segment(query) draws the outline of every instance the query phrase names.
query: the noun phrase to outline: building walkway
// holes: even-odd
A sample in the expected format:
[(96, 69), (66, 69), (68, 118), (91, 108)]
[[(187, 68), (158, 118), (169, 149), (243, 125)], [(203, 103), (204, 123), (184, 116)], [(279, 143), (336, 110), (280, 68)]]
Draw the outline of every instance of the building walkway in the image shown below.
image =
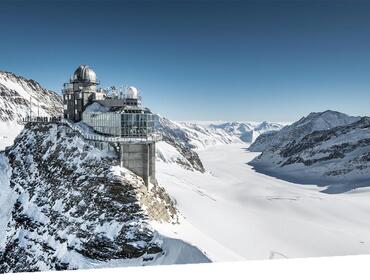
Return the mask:
[(22, 124), (33, 123), (38, 123), (49, 124), (53, 123), (66, 125), (74, 131), (78, 133), (85, 139), (90, 141), (111, 143), (114, 144), (148, 144), (156, 142), (161, 140), (161, 135), (154, 134), (150, 136), (142, 137), (117, 137), (107, 136), (95, 133), (82, 128), (81, 126), (59, 116), (60, 117), (29, 117), (23, 118), (21, 122)]

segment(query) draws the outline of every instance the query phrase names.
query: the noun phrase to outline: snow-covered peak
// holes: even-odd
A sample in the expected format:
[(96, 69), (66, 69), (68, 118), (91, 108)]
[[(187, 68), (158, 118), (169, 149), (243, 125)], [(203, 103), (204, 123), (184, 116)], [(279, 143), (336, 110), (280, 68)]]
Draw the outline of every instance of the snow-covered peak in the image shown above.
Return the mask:
[(37, 82), (33, 80), (18, 76), (10, 72), (0, 71), (0, 150), (12, 144), (15, 137), (16, 137), (23, 127), (19, 121), (31, 113), (34, 116), (58, 116), (62, 114), (62, 101), (60, 96), (54, 92), (45, 89)]
[(272, 133), (260, 136), (256, 140), (250, 147), (250, 150), (256, 152), (261, 152), (267, 149), (274, 149), (282, 146), (290, 141), (294, 140), (297, 141), (301, 139), (305, 136), (315, 131), (327, 130), (336, 127), (350, 124), (358, 121), (360, 117), (349, 116), (343, 113), (329, 110), (322, 112), (317, 112), (311, 113), (307, 116), (302, 118), (296, 122), (290, 125), (284, 127), (277, 133)]
[[(29, 109), (30, 101), (32, 104), (32, 113), (35, 115), (39, 114), (43, 116), (52, 116), (61, 114), (62, 105), (61, 104), (61, 97), (54, 92), (44, 89), (39, 83), (34, 80), (22, 77), (10, 72), (0, 71), (0, 91), (1, 93), (0, 100), (2, 104), (1, 108), (10, 108), (4, 112), (4, 110), (0, 111), (2, 120), (7, 119), (14, 120), (14, 117), (22, 117), (26, 114), (29, 114)], [(14, 103), (18, 108), (12, 107), (18, 111), (12, 113), (9, 111)], [(26, 110), (20, 110), (18, 109), (28, 109)], [(7, 112), (9, 116), (5, 116)], [(27, 107), (25, 108), (19, 108), (21, 107)]]
[(184, 121), (174, 122), (162, 117), (158, 117), (158, 130), (163, 134), (180, 142), (186, 146), (200, 150), (213, 145), (235, 143), (251, 143), (262, 133), (270, 131), (280, 130), (284, 125), (280, 123), (266, 122), (249, 122), (227, 121)]
[(360, 119), (360, 117), (356, 117), (350, 116), (346, 114), (330, 110), (322, 112), (311, 112), (308, 116), (301, 119), (295, 123), (292, 124), (292, 127), (297, 127), (308, 126), (312, 127), (312, 131), (324, 130), (333, 128), (334, 127), (346, 125), (354, 122)]
[[(267, 149), (251, 163), (257, 170), (272, 175), (297, 182), (324, 185), (332, 185), (326, 192), (335, 192), (352, 189), (356, 187), (367, 186), (370, 179), (370, 117), (364, 117), (357, 121), (346, 125), (341, 125), (328, 129), (316, 130), (308, 134), (303, 137), (299, 137), (288, 142), (273, 149)], [(322, 120), (328, 117), (338, 116), (342, 118), (344, 114), (333, 114), (331, 111), (324, 114), (317, 114), (313, 115), (315, 120)], [(340, 124), (354, 118), (349, 117), (341, 120)], [(338, 118), (330, 119), (337, 122)]]
[(277, 131), (281, 129), (284, 125), (280, 123), (275, 123), (264, 121), (263, 122), (257, 125), (254, 129), (256, 131), (261, 132), (259, 133), (264, 133), (270, 131)]
[(246, 123), (238, 122), (232, 121), (234, 122), (227, 122), (219, 124), (210, 124), (209, 127), (212, 128), (217, 129), (221, 129), (233, 134), (244, 133), (248, 131), (248, 132), (254, 129), (255, 127), (255, 125), (250, 123)]

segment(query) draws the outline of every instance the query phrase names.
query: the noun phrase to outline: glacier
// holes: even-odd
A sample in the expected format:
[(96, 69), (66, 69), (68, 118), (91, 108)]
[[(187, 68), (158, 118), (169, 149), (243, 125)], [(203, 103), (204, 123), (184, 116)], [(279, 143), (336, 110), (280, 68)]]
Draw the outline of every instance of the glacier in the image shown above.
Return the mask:
[(176, 201), (176, 206), (184, 219), (179, 225), (162, 225), (160, 230), (170, 236), (174, 236), (195, 245), (207, 254), (212, 261), (230, 261), (262, 259), (333, 256), (363, 254), (370, 254), (370, 223), (368, 216), (370, 209), (370, 182), (364, 187), (337, 194), (328, 194), (321, 191), (325, 188), (312, 184), (300, 184), (291, 182), (257, 172), (248, 164), (260, 153), (248, 151), (249, 144), (234, 143), (210, 147), (198, 152), (207, 172), (205, 173), (188, 171), (173, 163), (158, 162), (158, 181)]

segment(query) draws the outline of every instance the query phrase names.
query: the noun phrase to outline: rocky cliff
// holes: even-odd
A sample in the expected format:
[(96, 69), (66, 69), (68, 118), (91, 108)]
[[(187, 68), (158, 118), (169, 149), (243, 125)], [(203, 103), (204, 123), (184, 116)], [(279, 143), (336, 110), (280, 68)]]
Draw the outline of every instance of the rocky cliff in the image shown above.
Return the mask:
[(163, 239), (148, 225), (151, 220), (169, 223), (177, 221), (177, 212), (172, 201), (163, 189), (157, 185), (148, 190), (141, 179), (126, 169), (119, 167), (115, 153), (107, 150), (97, 150), (69, 128), (62, 125), (52, 124), (48, 125), (28, 125), (16, 139), (14, 145), (1, 154), (0, 193), (1, 210), (0, 249), (0, 272), (11, 272), (59, 269), (72, 269), (102, 265), (113, 260), (121, 260), (123, 265), (132, 262), (137, 265), (149, 264), (163, 258), (166, 253), (161, 246)]

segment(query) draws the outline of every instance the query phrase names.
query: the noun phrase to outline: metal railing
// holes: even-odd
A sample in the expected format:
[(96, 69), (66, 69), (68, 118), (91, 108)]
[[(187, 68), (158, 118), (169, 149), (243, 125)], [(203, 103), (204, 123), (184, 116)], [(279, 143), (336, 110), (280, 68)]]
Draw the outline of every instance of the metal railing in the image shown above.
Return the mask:
[(29, 123), (46, 123), (44, 124), (53, 123), (60, 123), (66, 125), (74, 131), (80, 134), (84, 139), (92, 141), (114, 143), (119, 143), (117, 144), (126, 143), (133, 143), (131, 144), (139, 143), (143, 144), (156, 142), (161, 140), (162, 136), (158, 134), (153, 134), (148, 136), (142, 137), (130, 137), (108, 136), (98, 134), (85, 130), (79, 126), (75, 124), (70, 121), (59, 116), (60, 117), (29, 117), (23, 118), (21, 122), (24, 124)]
[(77, 132), (82, 135), (85, 139), (93, 141), (105, 142), (114, 143), (150, 143), (158, 141), (161, 139), (161, 135), (153, 134), (149, 136), (141, 137), (127, 137), (111, 136), (107, 136), (94, 133), (87, 131), (83, 129), (79, 126), (63, 118), (62, 123), (63, 123), (67, 124), (71, 129)]
[(64, 119), (60, 116), (56, 117), (42, 116), (31, 117), (27, 116), (29, 117), (22, 118), (20, 122), (23, 124), (30, 123), (61, 123), (63, 120)]

